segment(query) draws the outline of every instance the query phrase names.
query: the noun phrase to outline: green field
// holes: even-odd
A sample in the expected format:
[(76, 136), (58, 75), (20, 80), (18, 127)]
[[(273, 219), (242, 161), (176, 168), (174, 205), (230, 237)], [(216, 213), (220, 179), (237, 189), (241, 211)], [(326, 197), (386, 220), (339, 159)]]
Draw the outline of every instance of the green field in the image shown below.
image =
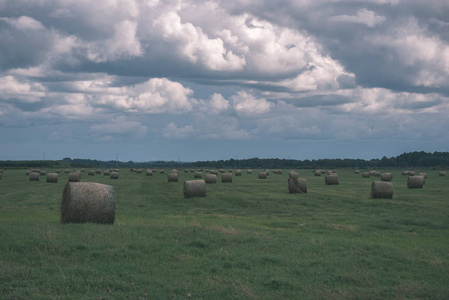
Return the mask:
[(167, 174), (155, 173), (152, 177), (122, 169), (118, 181), (103, 175), (88, 176), (84, 171), (81, 180), (110, 184), (114, 187), (117, 207), (114, 225), (86, 224), (60, 224), (61, 197), (68, 175), (60, 172), (59, 183), (47, 183), (42, 175), (39, 182), (29, 182), (24, 169), (14, 170), (6, 169), (0, 182), (0, 299), (272, 299), (449, 299), (449, 176), (438, 176), (437, 170), (426, 170), (428, 177), (423, 189), (408, 189), (400, 170), (393, 170), (394, 199), (370, 199), (371, 182), (380, 178), (363, 178), (350, 169), (338, 170), (340, 185), (325, 186), (323, 176), (315, 177), (310, 170), (297, 170), (301, 177), (307, 179), (308, 194), (288, 194), (287, 185), (288, 171), (280, 175), (270, 173), (267, 180), (259, 180), (256, 172), (234, 176), (232, 183), (208, 184), (206, 198), (183, 198), (183, 181), (193, 179), (193, 174), (180, 170), (178, 183), (167, 183)]

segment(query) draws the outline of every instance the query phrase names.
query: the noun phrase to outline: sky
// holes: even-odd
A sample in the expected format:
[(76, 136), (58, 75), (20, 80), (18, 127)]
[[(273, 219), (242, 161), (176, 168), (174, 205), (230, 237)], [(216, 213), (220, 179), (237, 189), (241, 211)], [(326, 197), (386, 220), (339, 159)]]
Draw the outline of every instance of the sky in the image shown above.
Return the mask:
[(65, 157), (143, 162), (156, 160), (183, 161), (259, 158), (318, 159), (323, 158), (357, 158), (366, 159), (396, 156), (411, 151), (449, 151), (449, 0), (280, 0), (274, 1), (252, 0), (229, 1), (167, 0), (0, 0), (0, 160), (57, 160)]

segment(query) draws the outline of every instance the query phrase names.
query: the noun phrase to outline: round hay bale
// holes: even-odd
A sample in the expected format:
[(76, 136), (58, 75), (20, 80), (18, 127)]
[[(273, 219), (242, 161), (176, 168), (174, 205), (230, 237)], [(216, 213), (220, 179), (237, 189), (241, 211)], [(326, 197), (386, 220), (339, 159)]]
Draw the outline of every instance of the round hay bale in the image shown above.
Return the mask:
[(262, 172), (258, 172), (258, 179), (266, 179), (267, 177), (267, 173), (264, 171), (260, 171)]
[(241, 176), (242, 174), (241, 170), (239, 169), (238, 168), (235, 172), (235, 176)]
[(97, 174), (101, 174), (101, 169), (96, 169), (95, 173)]
[(252, 174), (252, 169), (248, 169), (247, 172), (247, 174)]
[(427, 179), (427, 173), (419, 173), (419, 175), (424, 176), (425, 179)]
[(119, 172), (114, 172), (116, 171), (110, 173), (110, 179), (119, 179)]
[(325, 175), (323, 174), (326, 174), (326, 171), (324, 170), (319, 170), (321, 173), (321, 174)]
[[(160, 172), (160, 174), (165, 174), (165, 170), (161, 169)], [(177, 174), (177, 173), (176, 172), (176, 174)]]
[(71, 171), (69, 169), (65, 169), (64, 172), (65, 173), (69, 173)]
[(378, 177), (382, 176), (380, 175), (382, 174), (378, 171), (374, 171), (376, 172), (373, 172), (373, 176)]
[(216, 170), (212, 170), (211, 169), (210, 174), (218, 175), (220, 173)]
[[(121, 171), (119, 169), (115, 169), (112, 171), (117, 172), (119, 173)], [(82, 169), (81, 172), (84, 172), (84, 169)]]
[(29, 174), (33, 172), (31, 170), (27, 170), (26, 172), (26, 176), (27, 176), (31, 175)]
[(42, 170), (38, 173), (41, 173), (39, 174), (45, 176), (47, 173), (45, 170)]
[(172, 173), (179, 173), (177, 169), (173, 169), (169, 172)]
[(168, 182), (178, 182), (178, 173), (174, 172), (175, 173), (169, 173), (167, 176)]
[(61, 169), (57, 169), (56, 172), (56, 173), (60, 173), (61, 171)]
[(206, 174), (205, 181), (207, 183), (216, 183), (217, 181), (217, 175), (213, 174)]
[(94, 176), (95, 175), (95, 171), (93, 170), (89, 170), (88, 175), (90, 176)]
[(143, 169), (139, 168), (141, 169), (136, 169), (136, 173), (141, 174), (143, 171)]
[(289, 178), (291, 178), (295, 179), (299, 178), (299, 174), (297, 172), (290, 170), (289, 173)]
[(362, 174), (362, 178), (369, 178), (370, 177), (370, 173), (368, 172), (363, 172)]
[(315, 170), (314, 172), (314, 176), (321, 176), (322, 174), (321, 170)]
[(325, 184), (328, 185), (339, 185), (339, 180), (337, 175), (333, 174), (331, 175), (326, 175), (325, 178)]
[(222, 173), (221, 178), (222, 183), (232, 183), (232, 174), (228, 173)]
[(268, 169), (265, 169), (264, 172), (266, 172), (266, 175), (269, 176), (269, 172), (270, 173)]
[(446, 174), (446, 172), (444, 171), (440, 171), (439, 174), (439, 176), (445, 176)]
[(423, 188), (424, 182), (424, 177), (422, 176), (409, 176), (407, 182), (407, 186), (409, 189), (418, 188)]
[(297, 178), (289, 177), (288, 180), (288, 189), (289, 193), (307, 193), (307, 184), (306, 179), (302, 178)]
[(187, 169), (184, 170), (185, 173), (189, 173), (190, 171)]
[(74, 173), (70, 173), (68, 178), (68, 182), (80, 182), (80, 174), (76, 172), (72, 172)]
[(202, 172), (195, 172), (194, 174), (194, 178), (202, 178)]
[(360, 174), (360, 170), (355, 170), (355, 174)]
[(36, 172), (31, 172), (29, 175), (29, 181), (39, 181), (39, 176), (40, 174)]
[(107, 176), (111, 176), (110, 175), (111, 172), (108, 170), (104, 170), (103, 175)]
[(152, 169), (147, 169), (146, 172), (146, 176), (153, 176), (153, 173)]
[(48, 173), (46, 177), (46, 182), (49, 183), (58, 183), (58, 173)]
[(373, 181), (372, 184), (370, 197), (373, 198), (387, 198), (391, 199), (393, 196), (393, 185), (391, 182), (381, 181)]
[(192, 180), (190, 181), (185, 181), (183, 187), (183, 193), (185, 198), (196, 197), (206, 197), (206, 182), (203, 180)]
[(225, 170), (223, 169), (219, 169), (220, 174), (221, 173), (225, 173)]
[(409, 171), (408, 174), (410, 176), (415, 176), (416, 175), (415, 171)]
[(88, 182), (68, 182), (64, 188), (61, 206), (61, 223), (85, 223), (114, 224), (116, 205), (113, 187), (111, 186), (98, 183)]
[(408, 175), (409, 171), (405, 170), (404, 170), (400, 173), (403, 175)]
[(392, 173), (384, 173), (382, 174), (381, 175), (381, 181), (390, 181), (394, 178), (393, 177)]

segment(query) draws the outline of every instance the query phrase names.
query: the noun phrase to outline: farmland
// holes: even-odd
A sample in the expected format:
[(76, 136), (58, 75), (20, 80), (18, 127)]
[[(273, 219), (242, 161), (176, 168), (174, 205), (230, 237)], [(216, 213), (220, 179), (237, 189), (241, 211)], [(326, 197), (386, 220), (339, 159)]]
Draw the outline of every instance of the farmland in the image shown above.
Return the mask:
[(100, 174), (92, 176), (82, 173), (81, 180), (113, 185), (117, 207), (114, 225), (88, 224), (60, 224), (61, 196), (69, 174), (59, 173), (59, 183), (46, 183), (44, 175), (36, 182), (29, 181), (24, 169), (6, 169), (0, 182), (0, 295), (6, 299), (124, 299), (224, 299), (273, 299), (286, 298), (323, 299), (406, 299), (414, 298), (443, 299), (449, 298), (449, 176), (438, 176), (438, 170), (414, 170), (426, 172), (428, 176), (423, 189), (407, 189), (407, 176), (401, 175), (401, 170), (381, 170), (393, 174), (394, 193), (392, 199), (370, 199), (371, 182), (377, 177), (363, 178), (352, 169), (337, 169), (340, 185), (324, 185), (324, 176), (316, 176), (309, 170), (296, 170), (307, 182), (307, 194), (289, 194), (287, 188), (288, 171), (278, 174), (270, 173), (267, 179), (258, 179), (257, 170), (250, 174), (234, 175), (232, 183), (207, 184), (207, 197), (184, 199), (182, 182), (195, 179), (193, 173), (179, 169), (179, 182), (167, 182), (167, 174), (156, 172), (151, 176), (122, 169), (118, 180)]

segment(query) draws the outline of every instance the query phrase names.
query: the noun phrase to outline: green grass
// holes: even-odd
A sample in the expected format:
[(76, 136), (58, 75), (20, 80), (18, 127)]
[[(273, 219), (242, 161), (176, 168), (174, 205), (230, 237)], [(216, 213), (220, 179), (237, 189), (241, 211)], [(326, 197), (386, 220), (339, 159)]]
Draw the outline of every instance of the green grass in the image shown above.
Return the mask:
[(449, 299), (449, 177), (439, 177), (437, 171), (427, 170), (428, 178), (423, 189), (406, 189), (406, 176), (393, 169), (394, 199), (369, 199), (372, 178), (363, 178), (349, 170), (338, 170), (340, 186), (324, 186), (324, 176), (316, 177), (308, 170), (299, 170), (300, 176), (307, 179), (308, 194), (287, 194), (287, 171), (280, 175), (270, 174), (267, 180), (258, 180), (256, 170), (249, 176), (244, 170), (241, 177), (233, 176), (233, 183), (207, 184), (207, 197), (183, 199), (183, 180), (193, 180), (193, 173), (186, 174), (181, 169), (179, 183), (168, 183), (166, 174), (145, 175), (122, 170), (118, 180), (112, 180), (107, 176), (82, 174), (82, 180), (114, 185), (117, 207), (115, 225), (60, 224), (60, 203), (68, 175), (61, 172), (59, 183), (46, 183), (43, 176), (39, 182), (29, 182), (24, 170), (5, 170), (0, 184), (0, 293), (2, 299), (146, 299), (402, 299)]

